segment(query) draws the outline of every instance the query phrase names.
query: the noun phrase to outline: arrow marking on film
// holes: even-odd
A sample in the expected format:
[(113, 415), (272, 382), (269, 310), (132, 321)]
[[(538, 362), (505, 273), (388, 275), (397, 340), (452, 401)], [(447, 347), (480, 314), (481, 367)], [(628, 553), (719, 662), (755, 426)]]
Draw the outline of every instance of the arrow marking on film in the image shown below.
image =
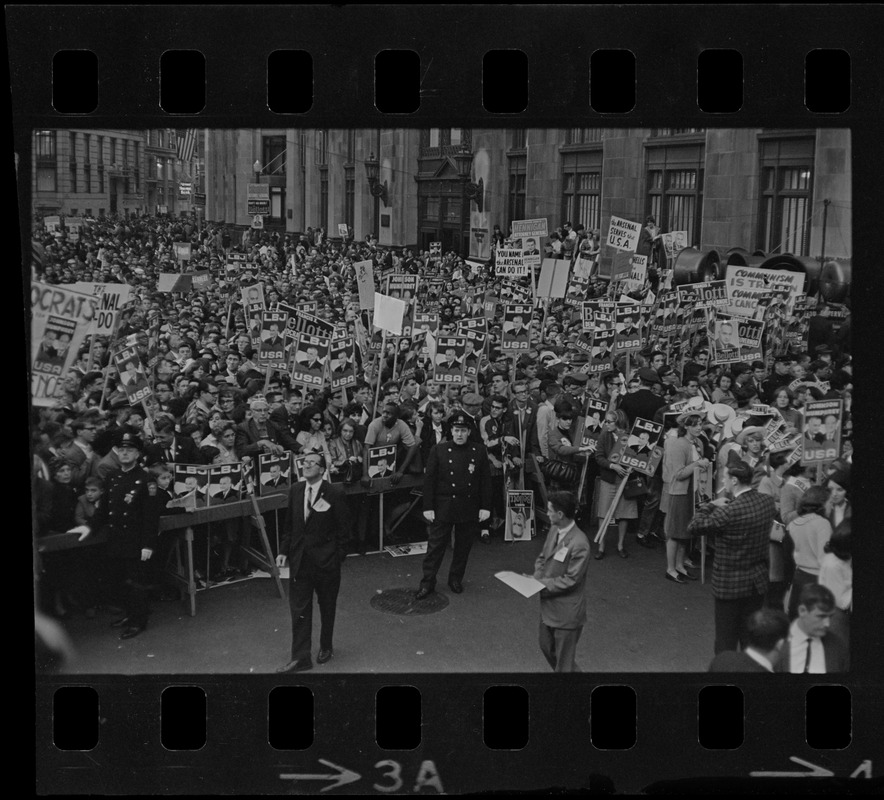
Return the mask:
[(810, 769), (810, 772), (795, 771), (791, 772), (761, 771), (756, 771), (750, 772), (750, 776), (755, 777), (830, 777), (835, 774), (831, 771), (794, 756), (789, 759), (796, 763), (804, 766)]
[(324, 759), (318, 759), (320, 763), (336, 771), (336, 773), (328, 774), (280, 774), (280, 778), (284, 780), (301, 780), (324, 781), (334, 781), (329, 785), (324, 787), (319, 791), (324, 792), (351, 783), (360, 779), (361, 775)]

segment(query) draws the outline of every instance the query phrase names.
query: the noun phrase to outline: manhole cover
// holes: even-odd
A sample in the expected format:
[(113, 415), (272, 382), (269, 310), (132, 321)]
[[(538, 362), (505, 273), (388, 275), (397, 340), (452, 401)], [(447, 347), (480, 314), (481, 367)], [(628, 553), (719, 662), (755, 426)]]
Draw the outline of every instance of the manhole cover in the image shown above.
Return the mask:
[(438, 592), (434, 592), (419, 602), (415, 598), (417, 590), (412, 588), (394, 588), (374, 595), (370, 602), (372, 607), (385, 613), (408, 615), (418, 614), (423, 615), (435, 613), (444, 609), (449, 603), (447, 596)]

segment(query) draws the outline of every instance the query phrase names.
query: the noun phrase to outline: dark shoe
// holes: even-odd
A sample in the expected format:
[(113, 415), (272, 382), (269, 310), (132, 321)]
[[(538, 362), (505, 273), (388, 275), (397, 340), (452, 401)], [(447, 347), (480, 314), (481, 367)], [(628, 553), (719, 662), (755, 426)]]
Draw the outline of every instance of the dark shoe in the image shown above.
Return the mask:
[(334, 654), (332, 649), (320, 649), (316, 659), (318, 664), (324, 664), (331, 660)]
[(686, 579), (690, 581), (694, 581), (698, 580), (698, 577), (686, 571), (687, 572), (678, 572), (677, 574)]
[(625, 548), (618, 548), (618, 554), (622, 559), (628, 558), (629, 555)]
[(459, 580), (453, 579), (448, 582), (449, 587), (454, 593), (459, 594), (464, 591), (463, 586)]
[(648, 549), (653, 549), (655, 546), (654, 541), (648, 536), (636, 536), (636, 542), (641, 546)]
[(415, 599), (419, 601), (424, 599), (434, 592), (434, 589), (429, 588), (425, 586), (421, 586), (416, 594)]
[(652, 541), (664, 542), (666, 537), (662, 535), (656, 531), (652, 531), (648, 534), (648, 538)]
[(133, 625), (126, 628), (121, 634), (119, 638), (122, 640), (133, 638), (138, 635), (146, 629), (146, 625), (136, 626), (138, 625)]
[(276, 673), (293, 673), (311, 670), (313, 666), (312, 662), (296, 661), (292, 661), (287, 664), (276, 669)]
[(127, 616), (116, 620), (110, 623), (110, 627), (114, 628), (125, 627), (129, 626), (129, 619)]
[(595, 556), (594, 555), (595, 560), (600, 560), (604, 559), (605, 555), (605, 551), (599, 551), (597, 552)]
[(687, 583), (687, 581), (678, 573), (674, 576), (667, 572), (665, 574), (667, 580), (681, 584)]

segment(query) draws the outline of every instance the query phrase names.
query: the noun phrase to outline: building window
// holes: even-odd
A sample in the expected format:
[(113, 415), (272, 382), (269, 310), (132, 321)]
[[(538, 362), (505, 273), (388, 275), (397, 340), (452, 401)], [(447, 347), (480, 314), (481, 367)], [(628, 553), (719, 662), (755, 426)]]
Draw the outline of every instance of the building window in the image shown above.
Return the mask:
[(705, 128), (653, 128), (651, 134), (652, 137), (666, 137), (683, 135), (700, 134), (705, 133)]
[(84, 215), (87, 217), (92, 217), (92, 209), (87, 207), (84, 211)]
[(104, 164), (104, 136), (97, 136), (97, 159), (99, 166)]
[(440, 218), (441, 203), (439, 195), (435, 196), (425, 196), (421, 198), (423, 208), (422, 209), (421, 218), (427, 221), (438, 221)]
[(282, 187), (270, 187), (270, 216), (272, 219), (281, 220), (283, 219), (285, 204), (285, 189)]
[(324, 231), (328, 232), (328, 218), (329, 190), (328, 169), (324, 168), (320, 170), (320, 226)]
[(99, 218), (104, 218), (106, 214), (106, 209), (104, 208), (99, 208)]
[(86, 193), (91, 193), (92, 190), (91, 185), (91, 166), (89, 163), (85, 163), (83, 167), (83, 176), (85, 189), (84, 189)]
[(286, 143), (285, 136), (264, 136), (262, 144), (263, 166), (261, 173), (265, 175), (285, 175), (286, 165)]
[(808, 256), (812, 201), (813, 158), (815, 142), (811, 136), (806, 138), (764, 140), (760, 143), (761, 181), (761, 203), (758, 239), (758, 247), (768, 253), (789, 253), (799, 256)]
[(601, 142), (603, 129), (599, 128), (570, 128), (566, 130), (566, 145), (593, 144)]
[(50, 130), (36, 131), (35, 141), (36, 190), (40, 191), (57, 192), (56, 131)]
[(509, 158), (508, 175), (508, 208), (510, 221), (524, 219), (525, 215), (526, 187), (526, 157), (521, 157)]
[(140, 171), (137, 166), (133, 171), (133, 192), (140, 192)]
[(306, 171), (306, 146), (307, 138), (305, 132), (301, 131), (299, 135), (299, 156), (301, 169)]
[(346, 161), (349, 163), (354, 163), (356, 159), (356, 129), (350, 129), (346, 131)]
[(527, 140), (527, 129), (521, 129), (517, 128), (512, 130), (511, 143), (511, 149), (517, 150), (526, 148)]
[(454, 146), (460, 146), (463, 142), (463, 134), (462, 136), (463, 129), (459, 128), (454, 128), (450, 130), (450, 144)]
[(439, 147), (441, 144), (441, 128), (429, 128), (428, 147)]
[(80, 190), (78, 189), (77, 172), (77, 165), (75, 161), (71, 161), (69, 164), (70, 180), (70, 193), (76, 193)]
[(97, 170), (97, 178), (98, 184), (97, 188), (99, 193), (104, 193), (105, 189), (105, 168), (103, 163), (99, 163)]
[(345, 187), (344, 222), (353, 229), (355, 220), (355, 170), (352, 166), (345, 168)]
[(328, 129), (317, 130), (317, 149), (316, 154), (317, 158), (317, 162), (320, 166), (324, 166), (328, 164)]
[(462, 224), (463, 210), (463, 205), (462, 198), (458, 197), (445, 197), (445, 211), (444, 222), (449, 223), (453, 223), (458, 225)]
[(702, 210), (702, 191), (703, 169), (674, 169), (672, 170), (651, 170), (648, 175), (648, 197), (647, 214), (655, 218), (657, 223), (665, 232), (680, 231), (687, 231), (687, 241), (693, 245), (700, 241), (700, 225)]
[(563, 176), (563, 193), (562, 218), (571, 221), (574, 225), (581, 224), (589, 231), (600, 227), (601, 189), (601, 171), (567, 171)]

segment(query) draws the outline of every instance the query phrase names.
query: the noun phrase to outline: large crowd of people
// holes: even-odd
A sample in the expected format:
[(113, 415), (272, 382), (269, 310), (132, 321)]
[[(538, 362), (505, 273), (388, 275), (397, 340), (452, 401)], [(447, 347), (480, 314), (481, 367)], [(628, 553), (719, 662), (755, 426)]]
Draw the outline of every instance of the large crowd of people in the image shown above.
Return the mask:
[[(704, 334), (642, 324), (640, 347), (596, 359), (578, 344), (584, 331), (584, 300), (648, 303), (653, 319), (665, 274), (665, 255), (655, 252), (643, 284), (628, 286), (625, 298), (598, 274), (599, 234), (565, 222), (544, 246), (546, 257), (595, 264), (577, 295), (538, 300), (528, 280), (497, 277), (493, 255), (487, 264), (456, 254), (378, 245), (377, 240), (329, 239), (321, 228), (300, 234), (244, 230), (183, 218), (143, 216), (88, 219), (76, 237), (35, 224), (33, 280), (48, 284), (125, 283), (132, 288), (113, 337), (87, 336), (63, 378), (54, 405), (31, 409), (36, 537), (77, 529), (89, 537), (114, 514), (113, 498), (137, 507), (139, 529), (122, 553), (95, 547), (48, 553), (41, 559), (39, 601), (45, 614), (61, 617), (110, 605), (124, 611), (123, 634), (136, 635), (146, 626), (146, 587), (160, 585), (160, 557), (169, 544), (157, 531), (157, 517), (167, 512), (174, 464), (215, 465), (250, 463), (262, 454), (318, 454), (332, 482), (369, 483), (378, 476), (368, 464), (369, 447), (395, 446), (388, 514), (403, 516), (397, 529), (409, 542), (428, 535), (419, 515), (409, 520), (407, 490), (396, 488), (405, 475), (419, 477), (436, 458), (433, 449), (452, 441), (452, 417), (486, 458), (491, 488), (490, 512), (477, 528), (479, 543), (491, 543), (507, 530), (507, 489), (534, 494), (534, 532), (540, 543), (554, 521), (547, 513), (549, 493), (559, 498), (553, 518), (574, 521), (595, 541), (590, 557), (628, 556), (631, 544), (659, 549), (660, 579), (679, 585), (697, 579), (699, 537), (705, 537), (712, 563), (717, 655), (762, 642), (765, 656), (748, 660), (767, 669), (776, 650), (798, 657), (795, 629), (848, 640), (851, 608), (851, 419), (852, 377), (848, 321), (839, 328), (818, 312), (802, 337), (748, 362), (715, 362), (716, 349)], [(263, 363), (242, 288), (261, 284), (264, 308), (299, 307), (355, 339), (356, 376), (349, 386), (332, 391), (330, 363), (321, 385), (292, 380), (292, 370)], [(436, 315), (429, 336), (415, 324), (404, 336), (381, 336), (359, 301), (357, 265), (371, 262), (377, 292), (386, 292), (386, 275), (418, 276), (409, 313)], [(215, 579), (249, 569), (237, 547), (250, 530), (237, 519), (201, 543), (209, 567)], [(434, 341), (468, 330), (472, 319), (487, 336), (460, 380), (447, 381), (444, 362), (436, 372)], [(646, 473), (624, 464), (622, 446), (638, 419), (664, 426), (657, 459)], [(365, 553), (377, 528), (377, 503), (351, 492), (352, 553)], [(138, 353), (151, 390), (146, 402), (130, 405), (131, 386), (112, 355), (126, 344)], [(517, 351), (507, 348), (505, 306), (513, 302), (528, 303), (526, 346)], [(803, 412), (808, 401), (840, 399), (841, 416), (807, 426)], [(837, 440), (839, 451), (823, 463), (808, 464), (795, 452), (802, 436), (822, 447)], [(161, 274), (181, 272), (209, 277), (185, 291), (160, 290)], [(809, 645), (798, 670), (824, 671), (826, 659)], [(150, 575), (112, 566), (122, 557), (149, 565)], [(188, 264), (177, 263), (175, 244), (191, 243)], [(465, 564), (462, 549), (453, 583), (463, 592)], [(132, 463), (147, 470), (143, 483), (125, 478)], [(511, 243), (496, 229), (494, 249)], [(639, 459), (648, 439), (630, 444)], [(724, 659), (734, 669), (749, 662)]]

